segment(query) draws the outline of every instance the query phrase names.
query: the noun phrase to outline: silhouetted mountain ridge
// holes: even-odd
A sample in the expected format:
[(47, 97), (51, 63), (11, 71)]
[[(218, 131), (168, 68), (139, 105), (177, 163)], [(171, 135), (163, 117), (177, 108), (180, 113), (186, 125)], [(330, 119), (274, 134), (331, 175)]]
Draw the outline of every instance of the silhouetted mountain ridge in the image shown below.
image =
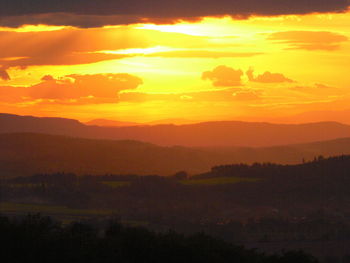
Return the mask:
[(95, 119), (87, 122), (85, 122), (85, 125), (92, 126), (110, 127), (115, 127), (132, 126), (137, 126), (144, 125), (144, 124), (132, 122), (127, 122), (111, 120), (103, 119)]
[(43, 117), (23, 116), (8, 114), (0, 113), (0, 133), (24, 132), (43, 133), (53, 134), (72, 135), (81, 131), (84, 127), (84, 125), (78, 121), (73, 119), (60, 118), (56, 117)]
[(165, 146), (178, 145), (195, 147), (216, 146), (232, 146), (265, 147), (279, 145), (295, 144), (336, 139), (341, 138), (350, 137), (350, 126), (334, 122), (327, 122), (303, 124), (280, 124), (260, 123), (233, 121), (224, 121), (197, 123), (198, 124), (175, 125), (136, 126), (130, 127), (108, 127), (88, 126), (75, 120), (59, 118), (40, 118), (29, 116), (21, 116), (6, 114), (0, 114), (0, 133), (21, 132), (25, 132), (42, 133), (96, 139), (131, 140), (143, 141)]

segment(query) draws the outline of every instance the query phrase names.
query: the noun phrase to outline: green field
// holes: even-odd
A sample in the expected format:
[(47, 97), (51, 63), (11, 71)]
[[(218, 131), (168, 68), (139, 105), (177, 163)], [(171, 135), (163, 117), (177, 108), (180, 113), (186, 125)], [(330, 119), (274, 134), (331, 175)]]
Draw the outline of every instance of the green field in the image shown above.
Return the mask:
[(58, 206), (38, 204), (20, 203), (0, 202), (0, 213), (10, 215), (8, 214), (15, 215), (35, 214), (39, 213), (43, 215), (50, 216), (61, 219), (66, 222), (92, 217), (107, 216), (112, 216), (114, 213), (110, 210), (105, 210), (83, 209), (74, 209), (63, 206)]
[(244, 182), (256, 182), (260, 180), (261, 179), (253, 178), (231, 177), (217, 177), (215, 178), (200, 179), (190, 180), (184, 180), (180, 181), (182, 184), (187, 185), (215, 185), (232, 184)]

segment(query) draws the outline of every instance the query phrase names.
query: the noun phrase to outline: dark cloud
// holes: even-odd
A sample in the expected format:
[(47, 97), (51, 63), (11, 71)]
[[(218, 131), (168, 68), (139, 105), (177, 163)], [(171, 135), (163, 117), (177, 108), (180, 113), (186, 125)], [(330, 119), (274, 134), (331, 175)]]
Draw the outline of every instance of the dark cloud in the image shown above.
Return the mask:
[(267, 71), (262, 74), (255, 77), (254, 75), (254, 71), (251, 67), (246, 73), (248, 77), (249, 81), (263, 83), (281, 83), (286, 82), (291, 83), (296, 82), (286, 77), (282, 74), (278, 73), (272, 73), (268, 71)]
[(350, 40), (346, 36), (336, 33), (324, 31), (288, 31), (284, 32), (278, 32), (270, 34), (268, 38), (270, 40), (277, 41), (280, 43), (288, 44), (286, 45), (290, 46), (286, 49), (318, 50), (329, 50), (327, 51), (335, 50), (339, 48), (341, 43)]
[(73, 104), (114, 103), (119, 101), (118, 96), (121, 91), (135, 89), (143, 83), (141, 79), (135, 76), (123, 73), (124, 74), (105, 74), (83, 75), (68, 75), (62, 78), (56, 79), (50, 75), (43, 76), (41, 83), (27, 87), (12, 87), (10, 86), (0, 87), (0, 102), (5, 102), (9, 103), (38, 101), (43, 102)]
[(18, 26), (22, 24), (35, 24), (42, 23), (54, 25), (71, 25), (83, 27), (94, 27), (103, 25), (136, 23), (144, 21), (149, 21), (161, 23), (166, 23), (180, 19), (190, 20), (205, 16), (218, 16), (229, 15), (234, 17), (243, 18), (253, 15), (271, 16), (275, 15), (292, 14), (322, 13), (333, 12), (345, 12), (350, 4), (348, 0), (263, 0), (219, 0), (215, 1), (209, 0), (179, 0), (175, 1), (165, 0), (131, 0), (127, 1), (111, 0), (33, 0), (29, 1), (17, 0), (0, 0), (0, 25), (13, 26)]
[(202, 79), (205, 80), (209, 80), (212, 82), (213, 86), (220, 87), (231, 87), (240, 86), (242, 85), (241, 80), (242, 75), (243, 77), (243, 71), (241, 70), (236, 70), (232, 68), (222, 65), (220, 65), (213, 70), (211, 71), (207, 71), (202, 74)]
[(0, 67), (0, 79), (5, 80), (10, 80), (10, 77), (5, 68)]
[(53, 76), (50, 75), (46, 75), (42, 77), (41, 80), (44, 81), (54, 81), (55, 80)]
[(14, 27), (18, 27), (29, 24), (32, 25), (37, 25), (42, 24), (46, 25), (71, 26), (83, 28), (92, 28), (101, 27), (107, 25), (126, 25), (143, 22), (145, 20), (143, 18), (136, 16), (112, 15), (85, 15), (70, 13), (47, 13), (43, 14), (18, 15), (12, 16), (0, 16), (0, 26), (13, 28)]

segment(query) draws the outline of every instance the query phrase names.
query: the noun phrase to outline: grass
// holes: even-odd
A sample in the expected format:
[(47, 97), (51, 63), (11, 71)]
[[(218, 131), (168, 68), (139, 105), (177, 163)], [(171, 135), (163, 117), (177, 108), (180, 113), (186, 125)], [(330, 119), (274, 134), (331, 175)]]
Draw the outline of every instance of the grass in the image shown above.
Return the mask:
[(214, 185), (233, 184), (243, 182), (256, 182), (260, 180), (261, 179), (253, 178), (252, 178), (232, 177), (215, 177), (217, 178), (198, 179), (192, 180), (194, 179), (187, 180), (183, 180), (179, 182), (183, 184), (186, 185)]
[(117, 188), (127, 186), (131, 184), (131, 182), (127, 181), (103, 181), (102, 184), (107, 185), (113, 188)]

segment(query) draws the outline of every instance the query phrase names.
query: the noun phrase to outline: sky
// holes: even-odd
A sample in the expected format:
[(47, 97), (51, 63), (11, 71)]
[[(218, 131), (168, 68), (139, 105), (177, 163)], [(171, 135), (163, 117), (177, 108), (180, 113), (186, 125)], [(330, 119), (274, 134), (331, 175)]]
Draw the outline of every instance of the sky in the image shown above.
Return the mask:
[(87, 121), (94, 119), (105, 119), (143, 123), (167, 119), (175, 122), (225, 120), (288, 122), (340, 121), (350, 124), (350, 22), (349, 1), (345, 0), (225, 0), (209, 1), (181, 0), (177, 1), (155, 0), (151, 1), (81, 0), (33, 0), (29, 1), (11, 0), (0, 0), (0, 112), (27, 115), (64, 117)]

